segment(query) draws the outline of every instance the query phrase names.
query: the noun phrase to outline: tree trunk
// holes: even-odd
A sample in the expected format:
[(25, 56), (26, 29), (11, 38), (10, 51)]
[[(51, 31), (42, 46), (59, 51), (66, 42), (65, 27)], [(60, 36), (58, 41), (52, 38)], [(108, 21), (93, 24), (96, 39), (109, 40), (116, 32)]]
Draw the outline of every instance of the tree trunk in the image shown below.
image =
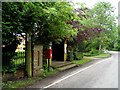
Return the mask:
[(27, 38), (26, 45), (26, 73), (28, 77), (31, 77), (32, 75), (32, 61), (31, 48), (31, 32), (27, 32), (26, 35), (26, 40)]
[(99, 52), (101, 52), (101, 48), (102, 44), (100, 42), (99, 47)]

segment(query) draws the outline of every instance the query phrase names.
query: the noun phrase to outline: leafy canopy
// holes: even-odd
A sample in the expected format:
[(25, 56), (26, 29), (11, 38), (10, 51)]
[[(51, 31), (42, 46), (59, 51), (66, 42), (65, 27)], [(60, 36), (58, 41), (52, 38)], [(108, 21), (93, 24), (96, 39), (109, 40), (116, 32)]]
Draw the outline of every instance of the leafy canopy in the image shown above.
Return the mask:
[[(26, 33), (27, 32), (31, 32), (32, 35), (33, 33), (33, 38), (36, 44), (37, 43), (42, 43), (50, 41), (60, 41), (65, 38), (70, 38), (75, 35), (76, 35), (77, 31), (78, 30), (73, 29), (71, 25), (66, 24), (67, 21), (73, 19), (73, 18), (77, 18), (77, 16), (73, 11), (74, 8), (73, 8), (72, 4), (71, 4), (67, 2), (3, 2), (3, 10), (2, 8), (3, 14), (2, 13), (3, 18), (3, 22), (2, 20), (3, 26), (3, 44), (7, 44), (13, 42), (16, 36), (16, 34)], [(8, 38), (9, 37), (11, 38)], [(8, 40), (9, 39), (11, 40)]]

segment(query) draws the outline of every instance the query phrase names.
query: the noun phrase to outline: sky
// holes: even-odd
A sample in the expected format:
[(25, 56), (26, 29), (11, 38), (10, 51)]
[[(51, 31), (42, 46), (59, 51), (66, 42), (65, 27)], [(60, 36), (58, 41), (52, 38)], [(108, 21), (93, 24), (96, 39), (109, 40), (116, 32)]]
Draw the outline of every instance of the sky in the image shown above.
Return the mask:
[[(115, 15), (118, 16), (118, 3), (120, 0), (69, 0), (72, 1), (75, 3), (79, 2), (87, 4), (85, 5), (90, 8), (94, 6), (95, 4), (96, 3), (100, 1), (110, 2), (115, 9)], [(77, 6), (76, 5), (76, 7), (77, 7)]]

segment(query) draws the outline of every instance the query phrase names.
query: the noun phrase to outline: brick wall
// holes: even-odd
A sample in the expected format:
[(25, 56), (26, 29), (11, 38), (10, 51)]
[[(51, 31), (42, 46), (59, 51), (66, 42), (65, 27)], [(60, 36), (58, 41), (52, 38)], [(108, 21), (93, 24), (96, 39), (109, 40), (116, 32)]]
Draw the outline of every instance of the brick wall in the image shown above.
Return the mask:
[(43, 60), (43, 46), (41, 45), (35, 45), (34, 48), (34, 52), (33, 59), (34, 57), (33, 62), (33, 76), (36, 76), (42, 72), (43, 64), (42, 60), (43, 62), (42, 58)]

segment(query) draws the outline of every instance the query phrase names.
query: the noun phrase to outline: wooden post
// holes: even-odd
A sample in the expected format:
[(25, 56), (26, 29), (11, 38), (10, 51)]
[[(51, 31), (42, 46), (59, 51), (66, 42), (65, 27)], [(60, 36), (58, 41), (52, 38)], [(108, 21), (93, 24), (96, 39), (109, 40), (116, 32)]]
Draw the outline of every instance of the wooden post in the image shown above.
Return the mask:
[(46, 59), (47, 61), (47, 68), (48, 66), (48, 59)]
[(50, 59), (50, 67), (52, 64), (52, 59)]
[(48, 72), (50, 71), (51, 62), (52, 58), (52, 49), (51, 45), (52, 47), (52, 42), (50, 42), (49, 47), (47, 50), (46, 54), (47, 60)]
[(48, 73), (50, 70), (50, 59), (48, 59)]
[(32, 75), (32, 60), (31, 55), (32, 57), (31, 52), (31, 32), (27, 32), (26, 35), (27, 40), (26, 43), (26, 73), (28, 77), (31, 77)]
[(64, 63), (66, 63), (67, 57), (67, 40), (65, 40), (64, 43)]

